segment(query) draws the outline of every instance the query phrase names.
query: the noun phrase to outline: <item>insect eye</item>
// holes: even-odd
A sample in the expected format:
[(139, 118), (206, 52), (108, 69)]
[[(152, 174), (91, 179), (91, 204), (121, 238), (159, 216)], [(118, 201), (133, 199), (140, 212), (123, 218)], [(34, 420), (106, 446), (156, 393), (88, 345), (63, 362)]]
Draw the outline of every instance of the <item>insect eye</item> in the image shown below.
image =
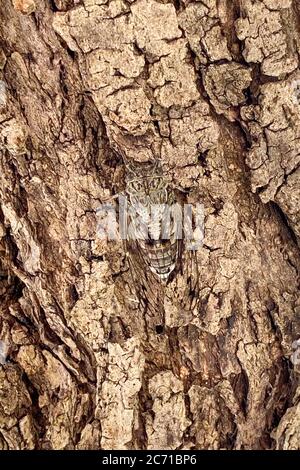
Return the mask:
[(141, 190), (141, 183), (138, 181), (130, 181), (129, 183), (128, 181), (127, 188), (130, 190), (128, 191), (135, 192), (140, 192)]
[(160, 188), (161, 184), (161, 180), (160, 178), (157, 178), (153, 179), (150, 183), (150, 188), (154, 190), (156, 190)]
[(138, 181), (134, 183), (134, 188), (137, 192), (141, 192), (142, 190), (142, 186), (141, 182)]

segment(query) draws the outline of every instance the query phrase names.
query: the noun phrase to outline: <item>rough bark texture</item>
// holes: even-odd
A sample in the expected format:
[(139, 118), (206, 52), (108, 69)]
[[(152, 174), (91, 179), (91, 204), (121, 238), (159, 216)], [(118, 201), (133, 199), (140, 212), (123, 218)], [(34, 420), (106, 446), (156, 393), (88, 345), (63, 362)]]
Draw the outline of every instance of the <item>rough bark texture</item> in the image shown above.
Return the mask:
[[(8, 0), (0, 2), (0, 80), (5, 83), (6, 100), (0, 104), (0, 203), (0, 293), (1, 297), (0, 334), (3, 364), (0, 368), (0, 449), (297, 449), (300, 441), (300, 390), (296, 368), (290, 360), (293, 341), (300, 336), (300, 307), (298, 283), (300, 226), (299, 207), (300, 195), (299, 174), (300, 105), (295, 97), (295, 84), (299, 78), (300, 9), (298, 0), (39, 0)], [(199, 272), (198, 303), (189, 308), (181, 306), (188, 296), (184, 275), (179, 273), (167, 286), (158, 309), (156, 299), (150, 315), (138, 306), (136, 291), (123, 244), (96, 239), (96, 211), (103, 200), (124, 188), (124, 166), (119, 152), (138, 162), (160, 157), (172, 185), (184, 191), (187, 202), (202, 202), (205, 207), (205, 244), (197, 253)]]

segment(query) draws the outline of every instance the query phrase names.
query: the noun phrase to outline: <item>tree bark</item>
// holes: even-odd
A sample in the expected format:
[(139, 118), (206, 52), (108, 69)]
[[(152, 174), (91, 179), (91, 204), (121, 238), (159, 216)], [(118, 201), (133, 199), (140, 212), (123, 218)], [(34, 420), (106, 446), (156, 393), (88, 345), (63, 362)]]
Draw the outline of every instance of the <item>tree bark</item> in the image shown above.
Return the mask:
[[(297, 96), (300, 33), (299, 28), (300, 10), (298, 0), (134, 0), (8, 0), (0, 3), (0, 83), (0, 150), (1, 154), (0, 265), (0, 449), (300, 449), (300, 390), (292, 343), (300, 337), (299, 262), (300, 217), (299, 212), (300, 191), (299, 178), (300, 101)], [(146, 291), (151, 309), (141, 308), (138, 285), (144, 285), (143, 272), (138, 280), (131, 274), (125, 245), (97, 238), (97, 208), (109, 197), (124, 190), (124, 163), (120, 155), (133, 162), (161, 159), (166, 177), (188, 203), (201, 202), (205, 208), (205, 238), (203, 247), (197, 252), (198, 274), (197, 303), (189, 304), (186, 266), (164, 287), (151, 278)]]

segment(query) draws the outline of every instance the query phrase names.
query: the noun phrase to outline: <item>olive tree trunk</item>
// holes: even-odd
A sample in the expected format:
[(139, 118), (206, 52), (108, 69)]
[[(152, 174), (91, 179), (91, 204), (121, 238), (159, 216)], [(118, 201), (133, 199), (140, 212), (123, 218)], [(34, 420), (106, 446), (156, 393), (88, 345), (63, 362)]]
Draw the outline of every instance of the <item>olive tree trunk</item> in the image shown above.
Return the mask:
[[(298, 0), (39, 0), (1, 0), (0, 5), (0, 411), (0, 449), (297, 449), (300, 441), (300, 390), (297, 372), (298, 354), (291, 345), (300, 337), (299, 262), (300, 142), (299, 4)], [(97, 235), (97, 209), (112, 196), (124, 190), (124, 162), (120, 155), (133, 162), (160, 159), (170, 185), (184, 195), (185, 202), (205, 205), (205, 241), (192, 264), (183, 256), (182, 267), (166, 286), (131, 266), (123, 242), (102, 240)], [(187, 284), (190, 276), (197, 285), (193, 298)], [(148, 306), (139, 300), (143, 290)]]

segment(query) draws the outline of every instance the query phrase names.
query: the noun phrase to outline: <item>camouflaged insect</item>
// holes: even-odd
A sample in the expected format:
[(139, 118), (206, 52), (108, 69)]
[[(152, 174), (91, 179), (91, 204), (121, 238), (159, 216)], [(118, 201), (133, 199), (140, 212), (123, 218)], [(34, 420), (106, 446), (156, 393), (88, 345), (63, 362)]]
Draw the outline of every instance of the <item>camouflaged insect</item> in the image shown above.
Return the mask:
[(174, 195), (164, 178), (162, 170), (158, 161), (153, 163), (142, 163), (126, 164), (126, 191), (129, 201), (129, 243), (135, 243), (135, 247), (139, 252), (140, 256), (152, 272), (159, 277), (160, 280), (166, 282), (175, 268), (179, 252), (178, 227), (176, 215), (170, 208), (174, 206)]
[[(196, 252), (190, 245), (190, 241), (182, 237), (182, 221), (183, 195), (178, 193), (168, 184), (159, 161), (144, 163), (130, 162), (123, 156), (126, 172), (126, 197), (127, 213), (126, 247), (128, 259), (138, 300), (144, 311), (145, 319), (148, 331), (152, 331), (159, 325), (165, 325), (165, 301), (174, 304), (182, 312), (198, 309), (199, 295), (199, 279), (198, 264)], [(170, 292), (165, 291), (170, 280), (173, 284)], [(171, 209), (171, 214), (167, 211)]]

